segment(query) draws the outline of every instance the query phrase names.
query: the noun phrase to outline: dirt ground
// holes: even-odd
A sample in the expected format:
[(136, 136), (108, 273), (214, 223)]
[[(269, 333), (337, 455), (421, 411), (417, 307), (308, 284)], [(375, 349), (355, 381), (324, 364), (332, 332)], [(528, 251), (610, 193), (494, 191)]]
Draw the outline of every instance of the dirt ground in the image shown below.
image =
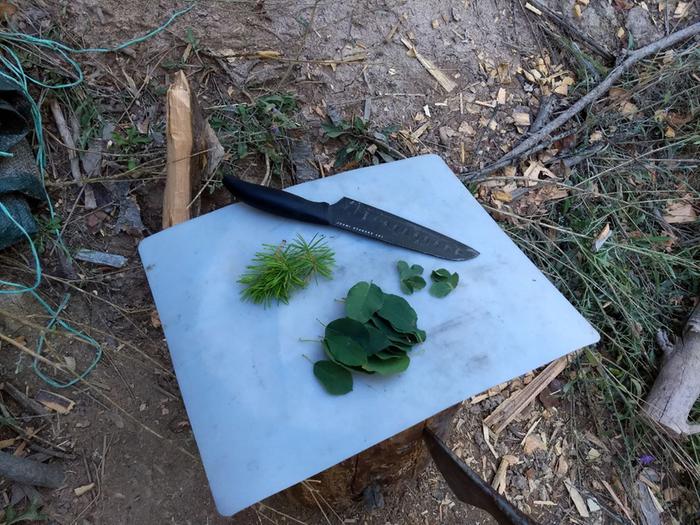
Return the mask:
[[(129, 263), (120, 270), (108, 270), (75, 261), (71, 271), (50, 243), (42, 256), (46, 284), (41, 290), (55, 305), (66, 292), (72, 296), (63, 316), (78, 328), (86, 330), (103, 345), (104, 357), (85, 384), (59, 392), (77, 403), (70, 413), (44, 419), (25, 415), (5, 394), (2, 399), (21, 421), (75, 457), (61, 460), (68, 473), (63, 489), (41, 492), (52, 524), (184, 524), (247, 523), (495, 524), (489, 516), (457, 502), (434, 467), (385, 495), (383, 508), (369, 509), (360, 501), (347, 508), (299, 507), (278, 494), (230, 519), (217, 516), (171, 366), (168, 352), (136, 249), (141, 238), (160, 230), (164, 171), (163, 126), (163, 90), (173, 76), (169, 63), (179, 62), (195, 87), (205, 112), (269, 92), (292, 91), (299, 99), (304, 142), (311, 145), (315, 162), (331, 172), (335, 145), (321, 134), (320, 125), (327, 115), (363, 115), (379, 128), (392, 125), (415, 133), (426, 121), (430, 124), (406, 150), (406, 154), (439, 152), (455, 171), (496, 159), (521, 135), (513, 123), (515, 111), (537, 114), (538, 92), (514, 73), (520, 67), (530, 67), (544, 45), (517, 2), (486, 0), (292, 2), (201, 1), (160, 34), (121, 53), (81, 55), (90, 93), (107, 123), (145, 125), (154, 141), (151, 158), (138, 179), (119, 179), (120, 164), (103, 164), (110, 177), (108, 200), (136, 203), (144, 226), (142, 233), (116, 227), (119, 215), (112, 201), (101, 215), (83, 208), (77, 186), (61, 182), (69, 179), (66, 152), (51, 141), (49, 190), (63, 218), (64, 237), (72, 249), (86, 248), (124, 255)], [(467, 400), (458, 415), (450, 447), (490, 482), (504, 454), (515, 455), (519, 462), (509, 469), (506, 496), (542, 523), (615, 523), (621, 513), (600, 481), (610, 482), (619, 495), (624, 493), (612, 471), (613, 457), (623, 437), (609, 431), (604, 443), (598, 418), (575, 409), (562, 394), (565, 384), (578, 373), (576, 365), (556, 381), (495, 440), (485, 440), (481, 422), (498, 404), (533, 378), (525, 377), (472, 401)], [(134, 0), (61, 0), (49, 2), (17, 2), (20, 14), (35, 27), (54, 30), (77, 47), (99, 47), (119, 43), (159, 25), (185, 3), (163, 0), (147, 4)], [(33, 392), (46, 387), (33, 375), (29, 361), (3, 345), (0, 376)], [(582, 22), (615, 47), (614, 28), (625, 23), (605, 1), (592, 0)], [(447, 94), (400, 42), (406, 36), (458, 85)], [(45, 324), (45, 313), (29, 298), (0, 299), (0, 306), (36, 324)], [(19, 280), (28, 278), (22, 249), (14, 248), (2, 256), (2, 264)], [(88, 362), (91, 350), (84, 344), (56, 342), (55, 352), (73, 356), (78, 370)], [(571, 479), (594, 510), (587, 519), (578, 513), (562, 480)], [(4, 328), (33, 348), (38, 331), (5, 317)], [(202, 213), (230, 201), (222, 191), (202, 193)], [(247, 162), (245, 177), (262, 180), (265, 164), (257, 159)], [(257, 51), (280, 51), (283, 61), (259, 58)], [(506, 92), (503, 104), (491, 104), (501, 86)], [(95, 487), (78, 497), (73, 490), (92, 483)], [(283, 178), (272, 183), (286, 186), (294, 181)], [(7, 482), (0, 489), (12, 498)], [(52, 121), (46, 125), (56, 139)]]

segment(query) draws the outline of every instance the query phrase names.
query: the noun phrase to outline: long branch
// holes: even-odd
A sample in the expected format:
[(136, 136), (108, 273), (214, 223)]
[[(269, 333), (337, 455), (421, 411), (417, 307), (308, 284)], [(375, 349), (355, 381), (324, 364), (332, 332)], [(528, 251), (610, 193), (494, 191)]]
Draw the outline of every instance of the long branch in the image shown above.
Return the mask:
[(464, 179), (474, 182), (489, 174), (510, 164), (527, 153), (540, 142), (607, 92), (620, 77), (635, 64), (645, 58), (700, 33), (700, 21), (659, 40), (658, 40), (629, 54), (625, 60), (611, 71), (609, 75), (598, 85), (555, 119), (537, 132), (531, 135), (508, 153), (492, 164), (480, 170), (464, 174)]

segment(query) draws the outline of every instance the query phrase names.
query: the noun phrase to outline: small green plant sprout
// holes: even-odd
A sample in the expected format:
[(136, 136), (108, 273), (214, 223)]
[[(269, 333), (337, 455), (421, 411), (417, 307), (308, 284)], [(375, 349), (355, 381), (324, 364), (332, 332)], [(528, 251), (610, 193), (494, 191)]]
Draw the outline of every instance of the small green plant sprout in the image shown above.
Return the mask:
[(418, 291), (424, 288), (426, 285), (425, 279), (421, 276), (424, 270), (422, 266), (415, 264), (410, 266), (404, 261), (402, 260), (397, 262), (397, 267), (399, 274), (401, 291), (407, 295), (411, 295), (414, 291)]
[(247, 266), (247, 271), (241, 276), (238, 282), (244, 285), (242, 295), (244, 299), (258, 304), (269, 305), (274, 301), (287, 304), (294, 290), (305, 288), (313, 276), (320, 276), (328, 279), (332, 278), (332, 269), (335, 262), (333, 250), (328, 246), (323, 236), (314, 236), (309, 243), (298, 235), (295, 240), (289, 244), (284, 241), (278, 245), (264, 245), (264, 249), (256, 254), (251, 265)]
[(320, 126), (327, 137), (340, 140), (345, 144), (337, 151), (334, 167), (338, 168), (354, 166), (375, 165), (385, 162), (389, 162), (405, 157), (402, 153), (389, 144), (389, 134), (396, 132), (397, 127), (390, 127), (379, 130), (374, 127), (367, 121), (360, 117), (356, 116), (350, 122), (342, 119), (334, 121), (329, 120)]
[(392, 375), (405, 371), (411, 362), (407, 354), (415, 345), (426, 341), (426, 333), (417, 327), (417, 314), (407, 301), (400, 296), (384, 293), (377, 285), (362, 281), (354, 285), (348, 292), (345, 302), (345, 317), (334, 320), (327, 325), (322, 343), (324, 351), (328, 359), (315, 362), (313, 369), (314, 374), (329, 394), (336, 395), (348, 394), (353, 388), (352, 372), (369, 374)]
[(432, 296), (439, 298), (443, 298), (453, 291), (457, 287), (459, 280), (459, 276), (456, 272), (452, 273), (445, 269), (441, 268), (433, 271), (431, 274), (431, 279), (433, 282), (429, 291)]

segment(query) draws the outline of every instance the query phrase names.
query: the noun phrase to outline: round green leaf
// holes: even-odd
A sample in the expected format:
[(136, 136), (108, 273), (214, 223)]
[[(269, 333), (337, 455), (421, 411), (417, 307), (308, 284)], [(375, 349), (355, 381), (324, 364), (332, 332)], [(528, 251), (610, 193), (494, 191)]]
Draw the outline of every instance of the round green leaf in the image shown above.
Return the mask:
[(422, 289), (426, 286), (426, 282), (422, 277), (418, 276), (414, 276), (406, 280), (410, 282), (412, 287), (414, 291), (417, 291)]
[(431, 274), (431, 278), (434, 282), (438, 282), (447, 280), (450, 278), (451, 274), (447, 269), (442, 268), (440, 269), (434, 270)]
[(406, 300), (399, 296), (391, 294), (384, 294), (384, 302), (381, 308), (377, 312), (379, 316), (390, 323), (394, 330), (404, 333), (409, 333), (416, 330), (417, 315), (415, 311)]
[(329, 360), (322, 360), (315, 363), (313, 369), (314, 374), (324, 387), (329, 394), (336, 395), (343, 395), (353, 390), (353, 383), (352, 374), (347, 370), (341, 366)]
[(367, 354), (372, 355), (392, 345), (392, 341), (379, 329), (367, 323), (365, 327), (369, 334), (369, 341), (367, 347)]
[(369, 339), (369, 334), (364, 324), (348, 317), (334, 320), (327, 325), (325, 331), (325, 337), (328, 338), (334, 336), (344, 336), (354, 340), (361, 346), (366, 346)]
[(406, 354), (404, 351), (393, 348), (390, 349), (384, 350), (377, 353), (372, 356), (382, 360), (395, 358)]
[(411, 295), (414, 291), (413, 285), (411, 284), (410, 280), (406, 279), (400, 281), (400, 288), (403, 293), (407, 295)]
[(450, 279), (449, 277), (448, 281), (454, 289), (455, 288), (456, 288), (459, 282), (459, 274), (455, 272), (456, 273), (451, 274)]
[(410, 269), (413, 275), (420, 275), (423, 273), (424, 269), (422, 266), (415, 264), (411, 266)]
[(410, 363), (410, 358), (406, 355), (384, 359), (379, 357), (371, 356), (368, 360), (367, 364), (363, 366), (365, 370), (378, 373), (382, 375), (390, 375), (402, 372), (406, 370)]
[(410, 270), (409, 271), (409, 266), (405, 261), (401, 260), (397, 262), (397, 267), (398, 271), (401, 278), (404, 278)]
[(362, 323), (367, 322), (372, 315), (382, 307), (384, 299), (384, 294), (378, 286), (363, 281), (356, 284), (349, 290), (345, 304), (346, 313), (348, 317)]
[(429, 291), (431, 295), (438, 298), (442, 298), (448, 295), (453, 289), (452, 285), (447, 281), (440, 281), (432, 284), (432, 285)]
[(371, 325), (382, 331), (392, 343), (403, 345), (410, 345), (414, 344), (413, 339), (417, 338), (411, 333), (403, 333), (395, 331), (393, 327), (386, 321), (375, 315), (370, 321)]
[(333, 359), (340, 363), (350, 366), (360, 366), (366, 363), (367, 359), (367, 351), (363, 346), (353, 339), (349, 337), (340, 335), (331, 335), (324, 339), (326, 346)]

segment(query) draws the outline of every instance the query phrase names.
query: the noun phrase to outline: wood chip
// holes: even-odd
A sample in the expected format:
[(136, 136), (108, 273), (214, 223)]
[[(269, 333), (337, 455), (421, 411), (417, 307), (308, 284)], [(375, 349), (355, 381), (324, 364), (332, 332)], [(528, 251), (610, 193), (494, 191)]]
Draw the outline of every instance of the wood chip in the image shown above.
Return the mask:
[(424, 133), (427, 129), (429, 125), (430, 124), (426, 122), (418, 128), (413, 132), (412, 131), (411, 135), (414, 141), (417, 141)]
[(474, 129), (467, 121), (463, 121), (460, 125), (458, 129), (458, 132), (469, 136), (473, 136), (476, 135), (476, 131)]
[(620, 27), (619, 27), (616, 33), (616, 35), (618, 39), (622, 39), (624, 38), (626, 33), (625, 32), (624, 28)]
[(55, 393), (43, 390), (39, 390), (35, 396), (36, 400), (49, 409), (61, 414), (67, 414), (75, 407), (75, 402), (65, 397)]
[(586, 456), (586, 460), (589, 461), (595, 461), (600, 458), (601, 454), (600, 453), (597, 449), (593, 448), (591, 448), (588, 452)]
[(514, 112), (512, 116), (516, 124), (514, 125), (524, 127), (529, 126), (531, 122), (529, 113), (521, 112)]
[(495, 450), (490, 440), (490, 433), (488, 427), (484, 424), (483, 423), (482, 428), (483, 436), (487, 446), (494, 456), (496, 458), (498, 458), (498, 455)]
[(693, 2), (679, 2), (676, 7), (674, 11), (674, 18), (679, 19), (685, 18), (689, 13), (690, 7)]
[(95, 483), (94, 482), (86, 485), (81, 486), (74, 489), (74, 494), (79, 497), (90, 491), (95, 487)]
[(568, 461), (563, 453), (558, 459), (555, 471), (556, 476), (561, 477), (565, 476), (568, 473), (569, 467)]
[(440, 25), (440, 21), (438, 19), (434, 19), (433, 21), (432, 19), (431, 25), (433, 29), (437, 29)]
[(667, 204), (663, 217), (668, 223), (675, 224), (679, 224), (695, 222), (697, 219), (697, 215), (691, 203), (683, 200), (675, 200), (677, 201), (672, 201)]
[(504, 495), (507, 484), (506, 481), (507, 471), (509, 466), (514, 465), (518, 463), (518, 458), (511, 455), (504, 455), (501, 461), (491, 484), (493, 489), (499, 493)]
[(496, 100), (499, 105), (503, 105), (506, 103), (506, 99), (507, 95), (506, 90), (503, 88), (499, 88), (497, 95)]
[(413, 53), (415, 57), (423, 66), (438, 82), (447, 92), (453, 91), (458, 85), (453, 81), (431, 61), (420, 54), (409, 40), (402, 36), (401, 42)]
[(528, 2), (525, 4), (525, 8), (537, 15), (540, 16), (542, 15), (542, 11), (540, 10), (536, 7)]
[(590, 517), (588, 509), (580, 493), (568, 478), (564, 478), (564, 483), (569, 493), (570, 497), (574, 504), (580, 516), (586, 518)]
[(612, 231), (610, 227), (609, 223), (606, 223), (602, 230), (601, 230), (593, 244), (592, 249), (594, 253), (599, 251), (607, 240), (612, 235)]
[(0, 440), (0, 450), (1, 450), (13, 445), (17, 440), (17, 438), (10, 438), (8, 439)]
[(497, 189), (492, 192), (493, 197), (497, 200), (501, 202), (508, 203), (512, 201), (513, 197), (509, 192)]
[(580, 5), (578, 4), (574, 4), (573, 9), (573, 13), (575, 18), (581, 18), (582, 16), (582, 10)]
[(621, 109), (621, 114), (631, 119), (635, 117), (639, 111), (636, 105), (628, 101), (627, 101), (622, 104)]
[(531, 455), (537, 450), (546, 450), (546, 446), (540, 437), (535, 434), (526, 436), (526, 437), (523, 441), (523, 447), (524, 451), (527, 455)]

